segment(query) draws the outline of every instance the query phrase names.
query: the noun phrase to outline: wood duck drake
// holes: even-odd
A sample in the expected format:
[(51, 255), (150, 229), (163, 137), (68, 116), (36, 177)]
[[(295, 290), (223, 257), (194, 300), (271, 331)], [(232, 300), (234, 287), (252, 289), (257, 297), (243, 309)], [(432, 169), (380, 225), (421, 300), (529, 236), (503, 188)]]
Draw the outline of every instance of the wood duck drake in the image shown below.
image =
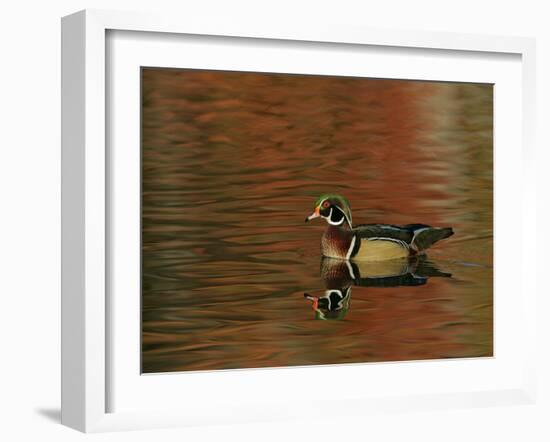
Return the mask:
[(321, 251), (323, 256), (346, 260), (367, 261), (375, 261), (402, 258), (416, 255), (423, 252), (438, 241), (450, 237), (454, 233), (451, 227), (439, 228), (423, 224), (410, 224), (401, 226), (384, 224), (366, 224), (353, 227), (351, 210), (349, 202), (342, 196), (334, 194), (326, 194), (318, 198), (314, 206), (314, 212), (306, 218), (306, 222), (319, 217), (324, 218), (329, 224), (321, 240)]

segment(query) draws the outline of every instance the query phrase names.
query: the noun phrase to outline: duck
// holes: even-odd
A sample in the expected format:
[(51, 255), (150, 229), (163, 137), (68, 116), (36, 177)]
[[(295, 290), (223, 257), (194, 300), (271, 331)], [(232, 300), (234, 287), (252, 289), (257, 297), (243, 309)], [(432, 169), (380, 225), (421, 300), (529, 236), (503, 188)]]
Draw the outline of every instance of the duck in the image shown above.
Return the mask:
[(425, 224), (408, 224), (404, 225), (382, 224), (366, 224), (353, 226), (351, 206), (347, 199), (337, 194), (323, 194), (315, 201), (313, 213), (305, 218), (306, 223), (319, 217), (325, 219), (328, 225), (321, 239), (321, 252), (323, 256), (348, 261), (377, 261), (404, 258), (424, 253), (429, 248), (439, 241), (448, 238), (454, 234), (452, 227), (435, 227)]

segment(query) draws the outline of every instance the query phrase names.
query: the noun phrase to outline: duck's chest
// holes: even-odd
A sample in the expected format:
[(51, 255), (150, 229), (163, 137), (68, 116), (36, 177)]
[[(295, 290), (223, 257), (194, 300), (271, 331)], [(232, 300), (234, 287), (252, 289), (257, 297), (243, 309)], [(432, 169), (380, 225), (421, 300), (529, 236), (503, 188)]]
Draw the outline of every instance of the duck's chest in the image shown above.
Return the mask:
[(343, 259), (346, 257), (351, 245), (352, 235), (351, 231), (346, 230), (339, 227), (331, 226), (325, 231), (321, 241), (321, 251), (324, 256)]

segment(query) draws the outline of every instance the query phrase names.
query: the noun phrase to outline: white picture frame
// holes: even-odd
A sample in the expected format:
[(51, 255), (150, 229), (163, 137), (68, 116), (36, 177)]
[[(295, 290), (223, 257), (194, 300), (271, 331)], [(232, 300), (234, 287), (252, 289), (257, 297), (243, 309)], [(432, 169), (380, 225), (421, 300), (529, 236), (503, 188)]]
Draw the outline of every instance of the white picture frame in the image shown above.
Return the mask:
[[(108, 337), (113, 318), (108, 297), (109, 281), (109, 243), (114, 230), (108, 228), (108, 220), (114, 199), (110, 193), (106, 122), (109, 116), (108, 97), (110, 76), (106, 75), (109, 55), (107, 37), (108, 32), (148, 32), (175, 35), (217, 36), (223, 38), (269, 39), (290, 45), (307, 42), (313, 45), (336, 43), (343, 46), (375, 46), (381, 50), (392, 48), (437, 50), (442, 52), (469, 52), (481, 59), (489, 54), (510, 54), (521, 58), (521, 121), (516, 122), (521, 138), (521, 150), (516, 152), (522, 160), (521, 214), (522, 234), (535, 222), (535, 177), (531, 174), (535, 139), (534, 128), (535, 84), (535, 41), (528, 38), (364, 29), (324, 24), (296, 26), (281, 24), (234, 22), (218, 23), (193, 17), (170, 17), (145, 14), (92, 10), (86, 10), (63, 18), (62, 25), (62, 376), (62, 422), (66, 425), (87, 432), (277, 419), (300, 416), (301, 404), (254, 405), (251, 400), (239, 404), (239, 415), (206, 413), (199, 406), (194, 413), (184, 408), (154, 407), (150, 410), (112, 411), (108, 396), (114, 387), (109, 374), (115, 359)], [(361, 414), (380, 410), (391, 411), (534, 403), (536, 395), (534, 339), (525, 339), (523, 352), (518, 361), (522, 368), (521, 381), (500, 388), (465, 390), (459, 393), (432, 392), (400, 395), (389, 391), (376, 397), (362, 396), (312, 400), (308, 405), (321, 408), (336, 400), (342, 413)], [(529, 256), (536, 256), (534, 242), (518, 241), (516, 247), (523, 263), (517, 284), (521, 291), (520, 304), (522, 314), (519, 321), (524, 337), (535, 337), (536, 289), (534, 280), (524, 277)], [(249, 375), (259, 387), (271, 381), (265, 371), (253, 370)], [(248, 374), (246, 369), (237, 374), (218, 373), (220, 383), (226, 378), (238, 384)], [(345, 370), (354, 377), (364, 366), (357, 365), (352, 367), (337, 366), (318, 370)], [(378, 370), (398, 370), (398, 364), (380, 364)], [(496, 173), (508, 165), (496, 161)], [(299, 369), (294, 369), (294, 376), (299, 376)]]

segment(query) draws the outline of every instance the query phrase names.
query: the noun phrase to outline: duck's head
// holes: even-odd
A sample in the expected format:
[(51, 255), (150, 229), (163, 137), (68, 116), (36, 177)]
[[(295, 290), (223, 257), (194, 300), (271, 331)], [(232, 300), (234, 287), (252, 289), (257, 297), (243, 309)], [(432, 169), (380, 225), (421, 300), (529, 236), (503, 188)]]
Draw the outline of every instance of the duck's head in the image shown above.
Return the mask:
[(325, 218), (330, 225), (340, 225), (346, 222), (352, 227), (352, 220), (350, 204), (344, 197), (336, 194), (326, 194), (319, 197), (315, 203), (313, 213), (305, 219), (306, 222), (319, 217)]

